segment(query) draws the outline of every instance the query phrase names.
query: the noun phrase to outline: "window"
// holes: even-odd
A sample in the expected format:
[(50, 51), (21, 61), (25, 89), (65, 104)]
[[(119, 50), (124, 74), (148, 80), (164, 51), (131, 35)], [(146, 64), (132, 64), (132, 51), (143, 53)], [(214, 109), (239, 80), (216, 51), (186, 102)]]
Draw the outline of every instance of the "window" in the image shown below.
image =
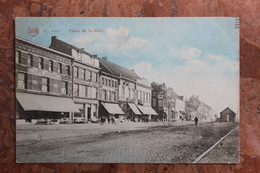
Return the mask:
[(111, 86), (111, 80), (108, 80), (108, 86)]
[(44, 67), (44, 59), (43, 58), (39, 58), (39, 62), (38, 67), (39, 69), (43, 69)]
[(26, 89), (27, 88), (26, 84), (27, 82), (26, 75), (23, 73), (18, 73), (17, 80), (17, 88), (22, 89)]
[(29, 54), (28, 57), (27, 62), (28, 66), (32, 67), (33, 65), (33, 55)]
[(116, 101), (116, 95), (114, 91), (112, 93), (112, 101)]
[(158, 107), (163, 107), (163, 100), (159, 100), (158, 103)]
[(70, 76), (70, 66), (68, 64), (66, 67), (66, 75)]
[(82, 69), (82, 79), (85, 79), (86, 77), (86, 73), (85, 69)]
[(86, 80), (90, 80), (91, 79), (91, 75), (90, 71), (86, 70), (85, 71), (85, 78)]
[(68, 82), (62, 82), (61, 85), (62, 83), (61, 88), (61, 94), (63, 95), (67, 95), (68, 93)]
[(145, 93), (143, 92), (142, 96), (143, 94), (143, 102), (145, 102)]
[(112, 81), (112, 87), (114, 87), (114, 81)]
[(129, 96), (128, 98), (131, 98), (131, 90), (132, 89), (128, 88), (129, 92), (128, 90)]
[(115, 80), (115, 85), (114, 85), (116, 89), (117, 85), (117, 82)]
[(74, 96), (79, 96), (79, 84), (74, 84), (73, 86)]
[(80, 52), (78, 52), (78, 60), (82, 61), (82, 53)]
[(97, 74), (94, 72), (92, 72), (92, 80), (93, 82), (97, 82)]
[(106, 80), (105, 78), (105, 84), (107, 87), (108, 82), (107, 78)]
[(42, 92), (49, 92), (49, 78), (42, 78)]
[(153, 99), (153, 107), (156, 107), (156, 99)]
[(104, 85), (105, 81), (104, 83), (104, 78), (102, 76), (102, 85)]
[(49, 71), (52, 71), (53, 73), (53, 61), (51, 60), (49, 60)]
[(87, 96), (88, 98), (92, 98), (92, 87), (88, 87), (87, 90)]
[(21, 63), (21, 52), (20, 51), (16, 51), (15, 57), (16, 59), (16, 63)]
[(62, 72), (62, 64), (60, 63), (58, 63), (58, 73), (61, 74)]
[(78, 73), (79, 69), (79, 68), (75, 66), (74, 69), (74, 77), (78, 77), (79, 75), (79, 71)]
[(92, 91), (92, 98), (95, 99), (97, 98), (97, 88), (94, 88), (93, 86)]
[(79, 88), (79, 96), (81, 97), (85, 97), (86, 95), (86, 86), (82, 85), (80, 85)]
[(107, 93), (105, 89), (104, 92), (104, 100), (107, 100)]

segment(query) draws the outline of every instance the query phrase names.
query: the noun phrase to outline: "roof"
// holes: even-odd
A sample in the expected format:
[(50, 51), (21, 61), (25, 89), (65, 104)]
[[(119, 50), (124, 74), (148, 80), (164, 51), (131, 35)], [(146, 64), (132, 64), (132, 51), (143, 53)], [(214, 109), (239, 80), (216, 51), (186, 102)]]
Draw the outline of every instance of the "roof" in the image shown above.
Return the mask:
[(222, 113), (228, 110), (235, 114), (235, 112), (233, 111), (228, 107), (226, 108), (222, 111), (219, 113)]
[(111, 62), (107, 60), (105, 60), (101, 58), (99, 58), (100, 61), (102, 65), (101, 64), (101, 69), (107, 71), (105, 72), (109, 72), (114, 75), (120, 77), (122, 77), (132, 80), (134, 80), (134, 81), (141, 78), (133, 71), (121, 66)]
[(25, 43), (30, 44), (41, 48), (49, 51), (60, 55), (65, 56), (72, 59), (72, 56), (69, 54), (65, 54), (64, 52), (58, 51), (58, 50), (43, 46), (38, 44), (25, 39), (21, 38), (17, 36), (16, 36), (15, 40), (18, 41), (27, 42)]
[(198, 99), (198, 97), (193, 96), (192, 95), (188, 101), (186, 101), (187, 106), (195, 110), (197, 110), (200, 105), (202, 105), (209, 109), (211, 109), (211, 107)]
[(49, 47), (55, 50), (65, 53), (65, 54), (72, 55), (72, 49), (74, 49), (78, 51), (82, 52), (86, 54), (91, 55), (91, 54), (85, 51), (84, 50), (70, 44), (56, 38), (58, 37), (54, 36), (53, 36), (51, 41), (51, 45)]

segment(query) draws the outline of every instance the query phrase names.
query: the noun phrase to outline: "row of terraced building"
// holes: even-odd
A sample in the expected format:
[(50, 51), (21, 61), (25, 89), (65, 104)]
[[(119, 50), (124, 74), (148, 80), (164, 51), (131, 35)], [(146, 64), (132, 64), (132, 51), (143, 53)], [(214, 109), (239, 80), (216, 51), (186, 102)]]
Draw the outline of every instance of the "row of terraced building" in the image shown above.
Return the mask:
[(52, 36), (50, 47), (46, 47), (18, 37), (16, 37), (15, 46), (15, 51), (16, 67), (15, 71), (16, 79), (16, 118), (28, 121), (35, 119), (56, 119), (67, 118), (73, 121), (94, 122), (103, 117), (109, 118), (113, 117), (119, 120), (144, 121), (150, 120), (151, 121), (166, 120), (170, 121), (187, 118), (185, 111), (185, 102), (182, 96), (178, 96), (172, 89), (165, 86), (165, 84), (151, 83), (140, 77), (132, 70), (128, 69), (109, 61), (106, 56), (101, 58), (96, 55), (92, 55), (83, 49), (77, 47), (58, 39), (56, 36)]

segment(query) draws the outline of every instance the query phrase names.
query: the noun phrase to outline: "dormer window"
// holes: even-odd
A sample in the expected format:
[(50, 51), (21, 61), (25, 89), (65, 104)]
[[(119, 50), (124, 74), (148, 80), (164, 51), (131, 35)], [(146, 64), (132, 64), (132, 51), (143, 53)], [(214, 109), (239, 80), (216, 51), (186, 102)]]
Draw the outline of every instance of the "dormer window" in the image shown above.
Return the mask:
[(78, 60), (82, 61), (82, 53), (80, 52), (78, 52), (78, 58), (77, 56)]

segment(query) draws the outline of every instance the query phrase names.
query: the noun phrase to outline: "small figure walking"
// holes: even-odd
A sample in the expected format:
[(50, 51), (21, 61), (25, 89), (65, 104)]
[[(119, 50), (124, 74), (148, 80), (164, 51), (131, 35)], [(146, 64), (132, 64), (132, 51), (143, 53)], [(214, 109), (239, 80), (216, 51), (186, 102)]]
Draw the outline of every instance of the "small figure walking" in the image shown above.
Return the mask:
[(194, 120), (195, 122), (195, 126), (197, 126), (198, 122), (198, 117), (196, 116)]
[(101, 118), (100, 126), (102, 126), (105, 122), (106, 118), (102, 117)]
[(111, 118), (111, 120), (112, 124), (116, 124), (116, 122), (114, 118)]

